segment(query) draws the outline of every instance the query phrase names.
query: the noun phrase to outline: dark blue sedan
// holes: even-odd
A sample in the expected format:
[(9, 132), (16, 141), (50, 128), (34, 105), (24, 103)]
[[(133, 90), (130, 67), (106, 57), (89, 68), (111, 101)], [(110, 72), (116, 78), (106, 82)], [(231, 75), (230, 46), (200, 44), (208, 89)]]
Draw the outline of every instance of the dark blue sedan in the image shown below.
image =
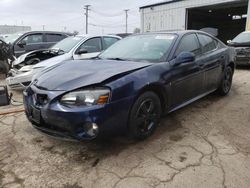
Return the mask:
[(126, 133), (136, 139), (143, 139), (151, 135), (159, 123), (161, 115), (174, 111), (215, 91), (222, 95), (227, 95), (231, 88), (235, 64), (234, 50), (228, 47), (216, 38), (200, 31), (183, 31), (179, 32), (141, 34), (128, 37), (116, 43), (94, 59), (78, 61), (67, 61), (45, 71), (34, 79), (32, 83), (24, 92), (25, 109), (27, 117), (34, 127), (40, 131), (49, 135), (67, 139), (88, 140), (111, 133)]

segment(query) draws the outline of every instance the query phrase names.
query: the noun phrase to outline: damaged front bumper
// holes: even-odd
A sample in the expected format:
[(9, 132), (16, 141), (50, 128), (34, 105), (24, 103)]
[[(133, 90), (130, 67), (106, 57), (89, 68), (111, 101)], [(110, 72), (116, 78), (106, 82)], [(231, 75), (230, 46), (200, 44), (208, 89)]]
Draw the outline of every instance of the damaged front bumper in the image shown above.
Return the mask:
[(17, 70), (13, 69), (12, 68), (8, 74), (8, 77), (6, 78), (6, 82), (8, 86), (12, 89), (25, 89), (30, 83), (32, 79), (33, 73), (33, 71), (25, 72), (21, 72)]

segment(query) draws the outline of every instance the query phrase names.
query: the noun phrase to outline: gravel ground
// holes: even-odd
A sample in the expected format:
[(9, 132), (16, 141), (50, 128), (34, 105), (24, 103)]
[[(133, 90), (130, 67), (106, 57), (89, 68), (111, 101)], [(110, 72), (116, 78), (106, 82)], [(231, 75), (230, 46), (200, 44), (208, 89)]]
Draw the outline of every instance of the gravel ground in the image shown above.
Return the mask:
[[(67, 142), (50, 138), (41, 134), (31, 127), (30, 123), (26, 119), (24, 113), (17, 113), (4, 116), (0, 116), (0, 187), (57, 187), (72, 188), (99, 187), (106, 188), (115, 187), (119, 188), (126, 187), (132, 188), (136, 187), (140, 188), (155, 187), (159, 188), (166, 187), (206, 187), (210, 188), (225, 187), (250, 188), (250, 83), (250, 69), (236, 70), (232, 92), (226, 97), (219, 97), (214, 94), (203, 99), (163, 118), (160, 126), (152, 137), (142, 142), (129, 141), (125, 138), (115, 138), (110, 140), (95, 142)], [(21, 99), (17, 92), (14, 97)], [(0, 112), (6, 110), (1, 107)]]

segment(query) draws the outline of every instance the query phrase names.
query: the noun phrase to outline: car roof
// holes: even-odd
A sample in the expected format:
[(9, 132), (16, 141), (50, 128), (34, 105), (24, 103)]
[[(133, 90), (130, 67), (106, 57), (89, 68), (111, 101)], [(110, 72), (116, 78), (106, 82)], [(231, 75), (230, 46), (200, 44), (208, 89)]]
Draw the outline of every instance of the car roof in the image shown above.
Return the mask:
[(130, 36), (141, 35), (146, 35), (155, 34), (153, 35), (162, 34), (171, 34), (178, 35), (180, 37), (186, 34), (191, 33), (199, 33), (208, 35), (214, 38), (217, 38), (208, 33), (203, 31), (197, 30), (177, 30), (175, 31), (169, 31), (153, 32), (149, 32), (141, 33), (132, 35)]
[(52, 33), (59, 34), (64, 34), (70, 36), (74, 34), (66, 32), (54, 31), (28, 31), (26, 32), (22, 32), (16, 33), (14, 34), (23, 35), (29, 34), (44, 33), (49, 33), (54, 34)]
[(81, 35), (74, 35), (77, 37), (85, 37), (89, 38), (98, 37), (113, 37), (117, 38), (122, 39), (120, 36), (114, 35), (88, 35), (85, 34)]

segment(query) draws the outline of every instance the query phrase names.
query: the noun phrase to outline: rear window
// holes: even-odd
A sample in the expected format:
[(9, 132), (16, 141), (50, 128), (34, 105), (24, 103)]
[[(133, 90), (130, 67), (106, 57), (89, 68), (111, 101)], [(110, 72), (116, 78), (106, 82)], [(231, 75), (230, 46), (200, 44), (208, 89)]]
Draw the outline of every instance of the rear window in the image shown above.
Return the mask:
[(56, 42), (60, 41), (65, 38), (67, 37), (65, 35), (57, 34), (46, 34), (46, 41), (49, 42)]
[(200, 34), (198, 34), (198, 37), (201, 44), (203, 53), (205, 53), (215, 50), (218, 44), (218, 42), (212, 38), (206, 35)]
[(105, 37), (103, 38), (104, 44), (104, 49), (106, 49), (112, 45), (119, 40), (119, 39), (112, 37)]
[(176, 52), (176, 56), (180, 54), (182, 52), (191, 52), (195, 54), (195, 55), (199, 55), (201, 52), (198, 40), (195, 34), (189, 34), (187, 35), (186, 35), (182, 38), (178, 48)]

